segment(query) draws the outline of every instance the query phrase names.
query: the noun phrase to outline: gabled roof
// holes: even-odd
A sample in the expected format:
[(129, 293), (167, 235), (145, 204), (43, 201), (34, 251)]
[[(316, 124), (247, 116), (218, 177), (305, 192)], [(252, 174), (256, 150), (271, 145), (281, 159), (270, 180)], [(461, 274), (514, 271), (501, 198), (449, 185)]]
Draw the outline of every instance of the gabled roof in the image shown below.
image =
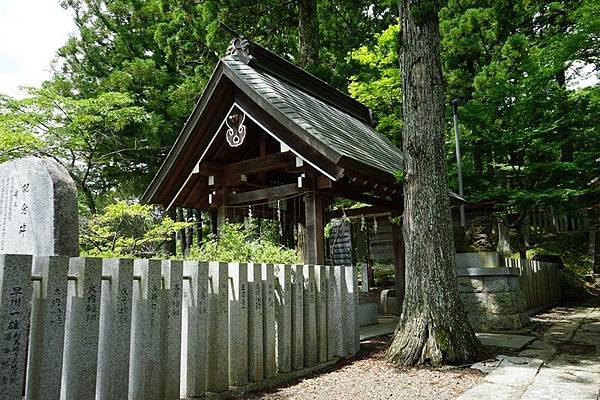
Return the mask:
[(355, 113), (351, 113), (324, 99), (318, 97), (291, 82), (274, 75), (252, 64), (246, 64), (235, 56), (227, 56), (221, 60), (228, 69), (248, 85), (252, 92), (247, 94), (253, 99), (266, 101), (290, 121), (340, 157), (344, 156), (391, 174), (402, 168), (402, 153), (385, 137), (373, 129), (371, 125)]
[(317, 78), (256, 44), (238, 40), (237, 47), (233, 47), (230, 54), (220, 60), (203, 94), (162, 166), (144, 195), (144, 201), (164, 204), (167, 198), (175, 195), (176, 188), (182, 185), (200, 157), (201, 151), (198, 147), (208, 146), (209, 141), (194, 137), (198, 135), (212, 136), (215, 132), (207, 132), (207, 122), (201, 129), (197, 127), (205, 119), (214, 118), (215, 111), (210, 109), (213, 98), (219, 96), (220, 102), (227, 96), (231, 97), (226, 104), (235, 104), (238, 93), (242, 93), (286, 130), (305, 148), (317, 153), (324, 163), (335, 166), (344, 173), (355, 171), (367, 177), (371, 176), (393, 182), (393, 173), (402, 168), (402, 152), (385, 137), (374, 130), (372, 126), (371, 111), (365, 106)]

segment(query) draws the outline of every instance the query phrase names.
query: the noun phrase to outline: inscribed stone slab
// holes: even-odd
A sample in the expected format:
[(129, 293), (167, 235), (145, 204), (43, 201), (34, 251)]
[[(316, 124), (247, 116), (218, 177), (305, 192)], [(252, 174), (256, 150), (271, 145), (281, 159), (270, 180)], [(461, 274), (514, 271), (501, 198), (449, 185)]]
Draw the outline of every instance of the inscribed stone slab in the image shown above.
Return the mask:
[(201, 397), (206, 391), (207, 362), (208, 352), (208, 264), (191, 261), (184, 261), (184, 275), (191, 277), (184, 287), (184, 300), (182, 330), (182, 397)]
[(182, 296), (183, 264), (181, 261), (171, 260), (162, 260), (162, 278), (164, 283), (163, 294), (162, 293), (164, 311), (161, 316), (162, 317), (161, 332), (161, 367), (162, 371), (161, 376), (162, 382), (161, 386), (162, 398), (169, 399), (178, 399), (180, 392), (181, 345), (181, 327), (182, 323), (181, 318)]
[(314, 265), (304, 265), (303, 268), (304, 288), (303, 301), (303, 310), (304, 318), (303, 322), (304, 328), (304, 362), (307, 367), (316, 365), (318, 361), (317, 334), (316, 295)]
[(31, 257), (27, 256), (7, 255), (0, 255), (0, 327), (1, 331), (0, 346), (0, 399), (8, 400), (21, 398), (24, 385), (26, 353), (30, 312), (31, 283), (30, 279), (31, 267)]
[(291, 371), (291, 356), (292, 314), (291, 316), (292, 309), (291, 304), (292, 300), (291, 279), (291, 265), (275, 265), (275, 273), (277, 277), (275, 284), (276, 315), (277, 333), (277, 362), (278, 372), (285, 373)]
[(161, 398), (160, 386), (161, 380), (161, 356), (160, 351), (161, 315), (163, 304), (161, 293), (161, 262), (157, 260), (134, 260), (134, 274), (142, 278), (133, 284), (133, 297), (131, 351), (129, 398), (143, 400)]
[(249, 380), (253, 382), (257, 382), (262, 380), (264, 376), (264, 358), (263, 327), (263, 308), (262, 279), (261, 264), (248, 263), (249, 294), (248, 299), (249, 303), (248, 322), (248, 346)]
[(232, 386), (244, 386), (248, 381), (248, 269), (246, 264), (234, 263), (229, 263), (228, 271), (230, 282), (229, 303), (229, 361), (230, 365), (235, 365), (235, 368), (230, 368), (229, 373), (229, 384)]
[(30, 341), (30, 349), (28, 353), (26, 398), (33, 400), (41, 399), (56, 400), (60, 398), (61, 375), (64, 345), (66, 304), (67, 294), (67, 278), (69, 263), (69, 257), (50, 256), (52, 257), (36, 257), (33, 261), (33, 274), (43, 278), (35, 290), (37, 292), (32, 302), (32, 311)]
[(304, 368), (304, 315), (303, 310), (304, 306), (303, 299), (304, 290), (303, 265), (293, 265), (291, 270), (292, 306), (292, 352), (292, 369), (296, 370)]
[(270, 264), (263, 264), (261, 269), (263, 290), (263, 341), (264, 375), (265, 379), (272, 378), (276, 372), (276, 344), (275, 315), (275, 304), (274, 265)]
[(229, 345), (228, 322), (228, 282), (227, 263), (209, 262), (209, 306), (208, 345), (210, 350), (208, 353), (207, 386), (207, 390), (211, 392), (223, 392), (229, 390), (229, 356), (228, 351)]
[(68, 291), (69, 297), (67, 304), (67, 312), (68, 316), (66, 327), (63, 376), (61, 390), (65, 390), (65, 396), (60, 396), (68, 400), (94, 398), (96, 393), (96, 384), (98, 360), (99, 329), (102, 280), (102, 260), (98, 258), (70, 258), (69, 273), (78, 277), (73, 286), (69, 285)]
[(61, 255), (70, 256), (78, 256), (78, 229), (77, 196), (75, 184), (66, 170), (53, 159), (25, 158), (0, 164), (0, 253), (21, 254), (31, 254), (39, 256)]
[(104, 259), (103, 264), (103, 275), (111, 277), (110, 281), (103, 281), (103, 290), (100, 325), (98, 379), (97, 380), (96, 399), (109, 399), (124, 398), (128, 397), (131, 324), (132, 289), (133, 275), (133, 259)]

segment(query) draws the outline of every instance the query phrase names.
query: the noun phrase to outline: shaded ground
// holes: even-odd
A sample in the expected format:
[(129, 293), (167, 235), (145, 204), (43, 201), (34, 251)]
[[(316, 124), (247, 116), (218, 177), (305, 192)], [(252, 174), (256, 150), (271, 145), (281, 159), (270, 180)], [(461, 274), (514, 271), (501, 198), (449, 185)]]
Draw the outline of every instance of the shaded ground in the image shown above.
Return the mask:
[(523, 329), (507, 333), (531, 338), (523, 348), (490, 347), (493, 354), (502, 354), (497, 361), (486, 363), (485, 373), (469, 368), (444, 368), (440, 369), (422, 368), (397, 368), (385, 362), (384, 353), (388, 345), (388, 338), (374, 339), (362, 342), (360, 354), (318, 373), (270, 390), (248, 394), (241, 398), (248, 400), (301, 399), (349, 400), (358, 399), (483, 399), (492, 398), (496, 400), (507, 399), (600, 399), (600, 304), (597, 299), (581, 303), (565, 303), (532, 317), (530, 325)]
[(596, 299), (579, 304), (561, 305), (534, 317), (531, 332), (538, 338), (519, 351), (507, 356), (499, 356), (496, 362), (484, 363), (477, 366), (489, 374), (479, 384), (462, 395), (462, 400), (473, 400), (485, 398), (525, 400), (550, 399), (600, 399), (600, 302)]
[(355, 357), (349, 359), (319, 374), (306, 377), (287, 386), (268, 391), (248, 394), (242, 399), (325, 399), (337, 400), (370, 399), (453, 399), (478, 383), (484, 377), (481, 372), (467, 368), (421, 369), (402, 369), (394, 367), (384, 361), (383, 355), (388, 344), (388, 339), (378, 339), (362, 342), (361, 352)]

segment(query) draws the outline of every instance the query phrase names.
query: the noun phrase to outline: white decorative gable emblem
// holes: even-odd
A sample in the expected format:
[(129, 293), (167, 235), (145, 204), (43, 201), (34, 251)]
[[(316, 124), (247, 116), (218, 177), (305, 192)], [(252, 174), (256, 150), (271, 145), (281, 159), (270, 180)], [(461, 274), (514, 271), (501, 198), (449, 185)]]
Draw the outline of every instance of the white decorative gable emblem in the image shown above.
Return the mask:
[(236, 147), (240, 146), (243, 142), (246, 135), (246, 127), (244, 124), (245, 119), (245, 115), (242, 111), (241, 113), (231, 113), (226, 119), (226, 123), (228, 127), (226, 134), (226, 139), (228, 143), (232, 147)]

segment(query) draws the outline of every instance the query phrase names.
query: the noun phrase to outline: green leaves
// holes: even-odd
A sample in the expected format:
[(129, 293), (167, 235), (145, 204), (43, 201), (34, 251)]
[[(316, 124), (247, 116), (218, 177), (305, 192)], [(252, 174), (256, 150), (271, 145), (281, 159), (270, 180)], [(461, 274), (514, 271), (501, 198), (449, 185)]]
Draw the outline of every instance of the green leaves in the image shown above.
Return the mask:
[[(600, 114), (590, 103), (599, 87), (588, 89), (586, 95), (580, 90), (570, 90), (568, 86), (569, 69), (581, 56), (582, 52), (595, 51), (578, 35), (579, 27), (589, 6), (586, 1), (548, 2), (477, 2), (451, 1), (441, 12), (442, 54), (448, 86), (448, 98), (464, 98), (469, 101), (459, 109), (466, 191), (470, 200), (497, 199), (502, 207), (516, 213), (525, 212), (532, 207), (568, 207), (591, 189), (587, 183), (600, 173), (600, 165), (592, 160), (591, 154), (600, 154), (600, 145), (589, 116), (597, 120)], [(449, 148), (449, 160), (454, 157), (453, 148)]]
[(223, 224), (220, 231), (219, 238), (214, 237), (204, 243), (200, 249), (196, 248), (191, 250), (188, 258), (203, 261), (242, 262), (271, 263), (296, 264), (301, 263), (299, 255), (295, 250), (286, 248), (275, 243), (260, 235), (257, 238), (256, 227), (252, 221), (246, 226), (241, 224), (227, 223)]
[(157, 256), (162, 252), (161, 248), (165, 241), (170, 239), (178, 231), (193, 225), (189, 223), (172, 221), (168, 216), (161, 218), (160, 214), (153, 206), (121, 201), (107, 206), (102, 213), (93, 216), (82, 224), (80, 235), (80, 243), (83, 253), (91, 256), (114, 257), (146, 257)]
[(352, 62), (357, 64), (359, 73), (350, 77), (351, 82), (348, 88), (350, 94), (373, 110), (377, 121), (377, 130), (388, 137), (393, 143), (400, 144), (402, 95), (401, 90), (401, 82), (397, 50), (399, 28), (397, 23), (391, 25), (380, 34), (375, 35), (376, 42), (372, 45), (361, 47), (351, 53), (350, 58)]
[(130, 185), (135, 186), (136, 173), (145, 173), (151, 161), (147, 159), (146, 152), (152, 145), (148, 139), (138, 139), (135, 132), (153, 121), (142, 107), (134, 105), (134, 101), (127, 93), (105, 92), (93, 97), (77, 98), (60, 94), (58, 84), (46, 83), (41, 89), (29, 88), (29, 96), (20, 100), (4, 98), (0, 101), (0, 149), (4, 149), (7, 156), (13, 157), (29, 154), (53, 157), (65, 166), (81, 191), (89, 212), (93, 214), (96, 210), (98, 197), (102, 202), (113, 199), (105, 196), (115, 196), (115, 179), (123, 186)]

